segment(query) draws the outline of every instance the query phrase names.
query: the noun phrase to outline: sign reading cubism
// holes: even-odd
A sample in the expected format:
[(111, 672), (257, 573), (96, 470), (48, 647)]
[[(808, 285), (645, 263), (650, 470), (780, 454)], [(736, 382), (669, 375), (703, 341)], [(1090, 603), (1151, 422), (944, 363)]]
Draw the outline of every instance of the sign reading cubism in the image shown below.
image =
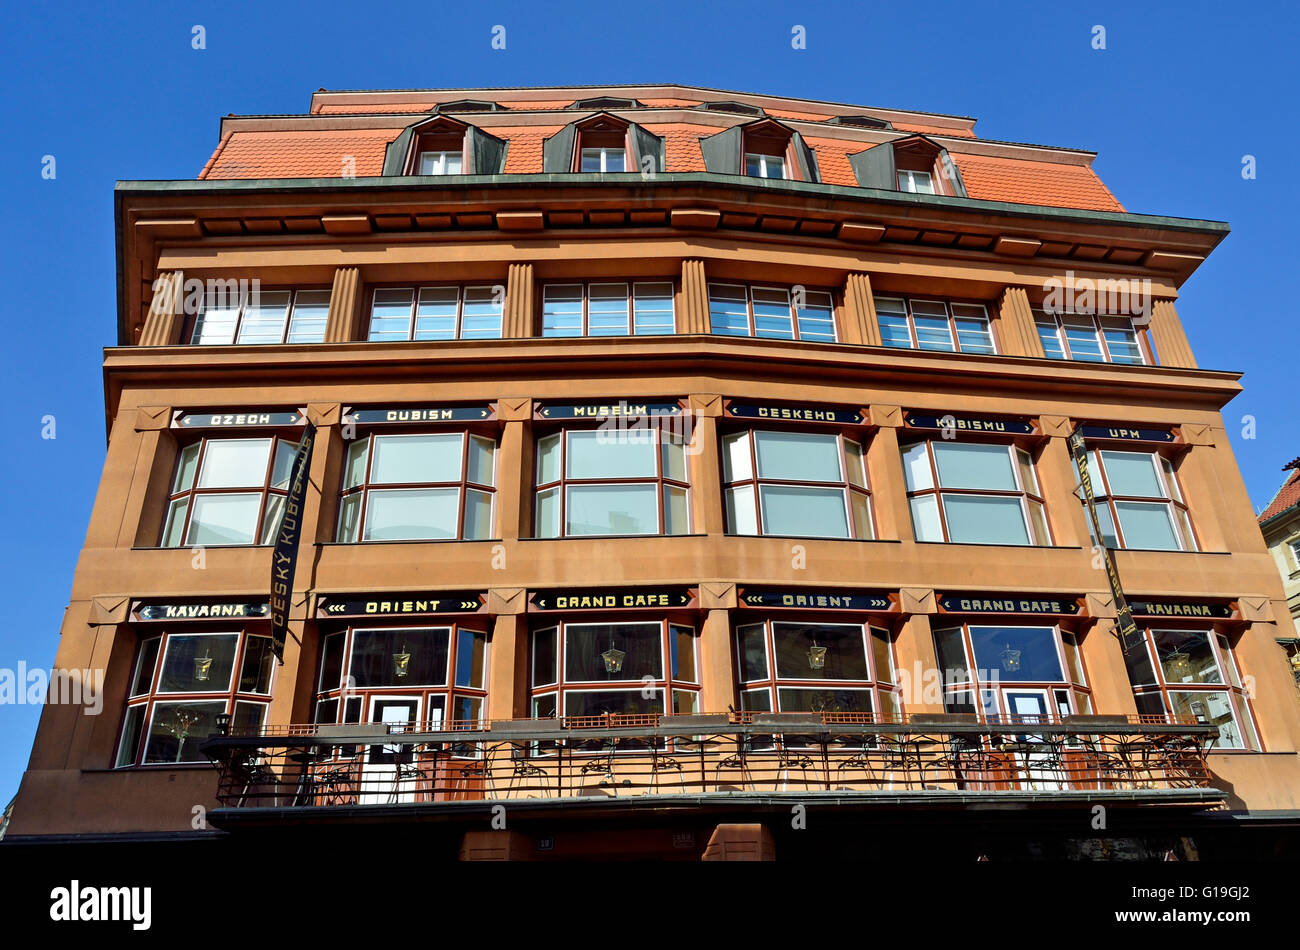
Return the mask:
[(201, 412), (185, 410), (178, 410), (173, 414), (172, 427), (182, 429), (236, 429), (277, 427), (303, 425), (306, 421), (304, 414), (298, 411), (250, 410), (245, 409), (232, 412)]
[(275, 534), (275, 542), (272, 557), (271, 592), (270, 601), (272, 617), (272, 650), (277, 659), (283, 664), (283, 652), (287, 636), (288, 612), (293, 590), (294, 575), (302, 524), (302, 513), (316, 431), (315, 426), (308, 422), (295, 455), (283, 512)]
[(1119, 426), (1081, 425), (1076, 428), (1085, 440), (1113, 440), (1133, 442), (1152, 442), (1169, 444), (1178, 441), (1175, 433), (1169, 429), (1134, 428)]
[(604, 420), (614, 418), (642, 418), (669, 415), (679, 415), (682, 411), (681, 403), (622, 399), (617, 401), (608, 400), (578, 403), (545, 403), (536, 411), (540, 418), (560, 420), (575, 419)]
[(142, 621), (264, 619), (270, 616), (270, 608), (267, 602), (174, 602), (147, 602), (139, 604), (134, 611), (135, 619)]
[(1124, 653), (1141, 646), (1141, 640), (1132, 618), (1131, 609), (1124, 594), (1113, 555), (1104, 541), (1088, 464), (1085, 437), (1082, 429), (1077, 427), (1068, 440), (1071, 456), (1075, 464), (1092, 526), (1095, 542), (1101, 553), (1113, 600), (1117, 613), (1116, 626)]
[(357, 409), (348, 409), (343, 415), (343, 424), (368, 425), (378, 425), (400, 423), (468, 422), (488, 420), (494, 418), (494, 408), (489, 404), (461, 406), (429, 406), (423, 407), (403, 406)]
[(669, 588), (615, 589), (600, 588), (547, 590), (535, 592), (529, 600), (534, 610), (627, 610), (657, 608), (679, 608), (691, 606), (695, 598), (689, 588)]
[(747, 607), (811, 609), (866, 611), (882, 612), (896, 609), (896, 599), (883, 592), (839, 591), (763, 588), (764, 589), (744, 588), (738, 598), (740, 605)]
[(950, 413), (937, 415), (918, 413), (909, 411), (903, 414), (905, 425), (910, 428), (944, 430), (950, 430), (966, 433), (986, 433), (1016, 435), (1032, 435), (1037, 433), (1035, 426), (1027, 420), (965, 415), (958, 416)]
[(867, 420), (866, 414), (863, 410), (811, 404), (798, 406), (728, 401), (726, 405), (726, 412), (728, 416), (736, 418), (855, 425), (863, 425)]
[(323, 594), (318, 596), (316, 608), (318, 617), (389, 616), (400, 616), (480, 612), (484, 608), (487, 594), (481, 591), (426, 591), (405, 593), (369, 593)]
[(990, 614), (1008, 614), (1042, 616), (1072, 616), (1081, 613), (1081, 598), (1056, 595), (1037, 595), (990, 593), (964, 593), (960, 594), (936, 594), (936, 601), (941, 613)]

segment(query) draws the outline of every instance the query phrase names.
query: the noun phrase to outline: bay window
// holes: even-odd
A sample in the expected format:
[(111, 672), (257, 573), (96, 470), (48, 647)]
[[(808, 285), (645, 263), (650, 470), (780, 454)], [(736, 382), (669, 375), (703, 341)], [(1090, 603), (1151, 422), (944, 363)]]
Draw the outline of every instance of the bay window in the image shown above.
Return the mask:
[(933, 636), (944, 687), (944, 706), (949, 713), (977, 714), (983, 722), (1041, 723), (1057, 720), (1073, 713), (1092, 713), (1092, 701), (1077, 635), (1054, 626), (1000, 624), (973, 622), (941, 626), (942, 618), (936, 618)]
[(1054, 359), (1132, 364), (1140, 365), (1147, 362), (1131, 318), (1125, 315), (1096, 315), (1065, 312), (1051, 313), (1036, 308), (1033, 314), (1045, 357)]
[(608, 535), (677, 535), (690, 533), (689, 488), (685, 448), (680, 436), (657, 428), (639, 429), (568, 429), (540, 438), (537, 443), (535, 533), (538, 538)]
[(181, 448), (172, 482), (160, 545), (164, 547), (272, 544), (284, 507), (297, 449), (295, 441), (277, 437), (228, 439), (206, 438)]
[(672, 282), (592, 282), (594, 283), (550, 284), (543, 287), (543, 336), (553, 337), (651, 335), (671, 334), (675, 331), (673, 288)]
[(530, 654), (531, 717), (548, 718), (560, 716), (593, 717), (608, 714), (689, 714), (698, 712), (700, 683), (695, 628), (664, 620), (619, 622), (562, 622), (532, 632)]
[(249, 292), (232, 280), (233, 287), (210, 286), (204, 297), (202, 308), (195, 320), (191, 341), (195, 344), (220, 345), (239, 344), (318, 343), (324, 341), (331, 290), (261, 290)]
[(984, 304), (941, 300), (877, 296), (874, 301), (883, 345), (892, 347), (983, 354), (996, 354), (987, 308)]
[(897, 721), (902, 710), (896, 682), (892, 637), (887, 630), (868, 624), (767, 620), (755, 623), (742, 623), (734, 629), (740, 708), (747, 711), (778, 712), (839, 712), (871, 714), (879, 721)]
[(467, 339), (499, 339), (502, 334), (504, 291), (500, 286), (483, 285), (479, 286), (446, 286), (390, 288), (374, 289), (367, 340), (374, 342)]
[(494, 537), (494, 521), (496, 441), (466, 432), (375, 434), (361, 437), (347, 445), (337, 536), (339, 542), (458, 539), (481, 540)]
[(819, 342), (836, 342), (832, 298), (829, 292), (723, 283), (709, 283), (711, 333), (717, 334)]
[(275, 664), (270, 637), (239, 632), (195, 632), (171, 631), (143, 638), (137, 651), (115, 763), (117, 767), (160, 764), (207, 763), (209, 759), (198, 750), (204, 739), (218, 732), (217, 716), (230, 715), (232, 732), (254, 734), (263, 727), (270, 701)]
[[(1159, 453), (1101, 449), (1088, 450), (1087, 458), (1102, 534), (1102, 542), (1109, 548), (1185, 551), (1196, 551), (1197, 547), (1188, 512), (1172, 461)], [(1089, 517), (1089, 532), (1093, 530)]]
[(1210, 630), (1147, 628), (1143, 632), (1142, 645), (1126, 654), (1125, 658), (1139, 713), (1160, 716), (1171, 715), (1218, 726), (1219, 734), (1212, 749), (1260, 749), (1250, 707), (1234, 657), (1226, 635)]
[(874, 535), (862, 443), (834, 433), (752, 430), (722, 436), (723, 475), (727, 530), (730, 534), (871, 539)]
[(419, 724), (429, 730), (474, 728), (486, 720), (488, 637), (476, 623), (433, 626), (353, 627), (326, 635), (322, 642), (314, 721), (321, 724), (376, 722), (392, 725)]
[(1042, 498), (1029, 452), (1014, 445), (930, 439), (902, 448), (904, 472), (916, 541), (1019, 545), (1051, 545)]

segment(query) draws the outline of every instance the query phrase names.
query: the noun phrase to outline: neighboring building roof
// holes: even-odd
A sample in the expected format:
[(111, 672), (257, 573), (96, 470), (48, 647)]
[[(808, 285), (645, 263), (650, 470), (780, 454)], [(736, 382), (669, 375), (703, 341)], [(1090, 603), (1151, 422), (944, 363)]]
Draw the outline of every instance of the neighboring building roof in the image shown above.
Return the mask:
[(1300, 456), (1283, 467), (1283, 471), (1290, 471), (1287, 479), (1279, 489), (1270, 503), (1259, 516), (1258, 520), (1262, 524), (1277, 517), (1300, 504)]

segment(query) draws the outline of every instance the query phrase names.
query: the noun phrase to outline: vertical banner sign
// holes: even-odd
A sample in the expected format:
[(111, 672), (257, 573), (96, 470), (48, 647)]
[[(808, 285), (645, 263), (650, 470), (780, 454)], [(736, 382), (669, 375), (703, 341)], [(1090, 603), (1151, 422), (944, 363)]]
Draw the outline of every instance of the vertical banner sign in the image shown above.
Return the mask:
[(282, 664), (287, 635), (287, 617), (292, 594), (293, 578), (301, 530), (301, 515), (310, 466), (310, 461), (316, 433), (315, 425), (307, 421), (295, 458), (283, 514), (275, 536), (271, 577), (270, 602), (272, 629), (272, 650), (277, 659)]
[(1116, 566), (1111, 552), (1104, 542), (1088, 465), (1086, 445), (1083, 434), (1077, 427), (1069, 439), (1070, 454), (1076, 466), (1096, 541), (1101, 550), (1110, 587), (1117, 611), (1117, 626), (1124, 653), (1128, 652), (1138, 642), (1137, 631), (1132, 616), (1131, 609), (1123, 592)]

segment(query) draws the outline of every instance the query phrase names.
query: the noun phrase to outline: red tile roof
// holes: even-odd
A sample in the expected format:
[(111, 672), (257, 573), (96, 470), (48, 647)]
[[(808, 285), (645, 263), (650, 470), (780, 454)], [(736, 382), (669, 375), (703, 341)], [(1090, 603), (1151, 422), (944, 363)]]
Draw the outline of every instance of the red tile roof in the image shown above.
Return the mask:
[(654, 124), (644, 126), (650, 132), (664, 138), (666, 170), (672, 172), (701, 172), (706, 170), (698, 139), (720, 132), (716, 127), (683, 124)]
[(974, 132), (968, 129), (962, 129), (892, 121), (893, 128), (899, 131), (916, 132), (925, 134), (942, 135), (970, 138), (977, 138)]
[(1291, 470), (1287, 479), (1275, 495), (1273, 499), (1260, 515), (1258, 520), (1262, 523), (1300, 504), (1300, 466)]
[(862, 143), (854, 143), (847, 149), (845, 141), (809, 137), (805, 137), (805, 142), (815, 150), (818, 164), (823, 182), (836, 185), (857, 186), (857, 181), (848, 159), (849, 154), (863, 151)]
[(949, 153), (959, 169), (970, 198), (1060, 207), (1121, 212), (1125, 210), (1092, 170), (1086, 166), (954, 153)]
[(346, 160), (351, 157), (355, 164), (353, 171), (356, 177), (379, 176), (382, 172), (386, 147), (401, 131), (396, 129), (366, 130), (235, 132), (227, 136), (199, 177), (203, 179), (318, 178), (345, 178)]
[(543, 141), (559, 131), (563, 125), (551, 126), (493, 127), (490, 132), (499, 138), (510, 140), (506, 157), (505, 173), (541, 173), (543, 169)]

